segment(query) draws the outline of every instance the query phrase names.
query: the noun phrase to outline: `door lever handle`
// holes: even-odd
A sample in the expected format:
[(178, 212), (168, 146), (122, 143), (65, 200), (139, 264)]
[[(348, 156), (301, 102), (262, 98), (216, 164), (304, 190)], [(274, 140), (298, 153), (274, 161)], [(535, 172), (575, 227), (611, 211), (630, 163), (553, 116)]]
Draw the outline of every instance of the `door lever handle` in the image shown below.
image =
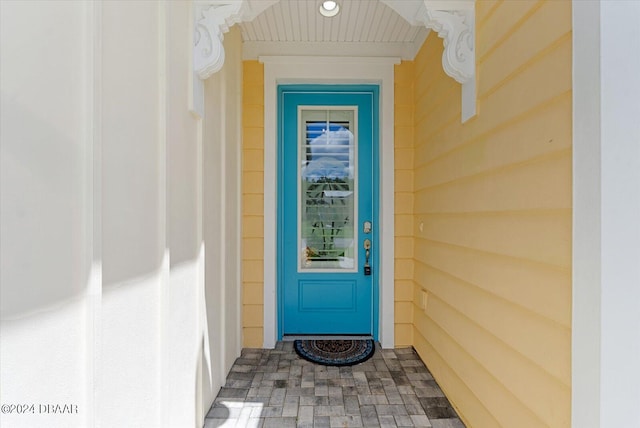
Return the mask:
[(367, 276), (371, 275), (371, 267), (369, 263), (370, 251), (371, 247), (371, 243), (370, 239), (365, 239), (363, 243), (363, 244), (365, 251), (365, 260), (364, 271), (364, 275)]

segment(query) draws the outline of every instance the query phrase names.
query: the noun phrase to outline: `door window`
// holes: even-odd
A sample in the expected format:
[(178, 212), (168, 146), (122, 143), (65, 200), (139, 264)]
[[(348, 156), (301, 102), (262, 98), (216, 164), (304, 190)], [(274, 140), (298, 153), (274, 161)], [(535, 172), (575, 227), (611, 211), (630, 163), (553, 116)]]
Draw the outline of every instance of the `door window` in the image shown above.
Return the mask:
[(331, 108), (312, 107), (306, 108), (300, 105), (298, 127), (300, 131), (298, 148), (299, 158), (298, 224), (299, 272), (318, 272), (357, 271), (357, 232), (354, 221), (357, 217), (358, 198), (357, 185), (357, 111), (355, 107)]

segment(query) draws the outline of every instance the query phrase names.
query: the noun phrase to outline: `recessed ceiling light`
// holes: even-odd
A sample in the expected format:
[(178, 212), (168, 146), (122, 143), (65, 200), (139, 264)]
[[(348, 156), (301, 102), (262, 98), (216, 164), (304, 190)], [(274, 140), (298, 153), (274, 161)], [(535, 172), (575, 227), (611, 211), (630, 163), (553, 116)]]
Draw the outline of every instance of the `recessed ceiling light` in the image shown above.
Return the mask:
[(340, 8), (339, 4), (335, 1), (331, 0), (327, 0), (322, 2), (320, 7), (319, 10), (322, 15), (326, 17), (332, 17), (336, 16), (339, 12)]

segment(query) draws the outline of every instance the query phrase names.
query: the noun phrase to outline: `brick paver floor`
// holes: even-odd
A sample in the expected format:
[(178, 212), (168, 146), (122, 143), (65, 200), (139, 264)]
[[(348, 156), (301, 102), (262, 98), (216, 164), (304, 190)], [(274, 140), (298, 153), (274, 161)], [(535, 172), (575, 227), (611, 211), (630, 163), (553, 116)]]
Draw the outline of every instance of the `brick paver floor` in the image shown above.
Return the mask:
[(258, 349), (244, 349), (230, 371), (225, 385), (220, 391), (206, 418), (205, 428), (222, 427), (272, 427), (276, 428), (299, 427), (303, 428), (336, 427), (405, 427), (464, 428), (463, 424), (426, 367), (412, 348), (382, 350), (379, 346), (372, 358), (361, 364), (345, 367), (330, 367), (314, 364), (300, 358), (293, 349), (292, 342), (279, 342), (274, 350)]

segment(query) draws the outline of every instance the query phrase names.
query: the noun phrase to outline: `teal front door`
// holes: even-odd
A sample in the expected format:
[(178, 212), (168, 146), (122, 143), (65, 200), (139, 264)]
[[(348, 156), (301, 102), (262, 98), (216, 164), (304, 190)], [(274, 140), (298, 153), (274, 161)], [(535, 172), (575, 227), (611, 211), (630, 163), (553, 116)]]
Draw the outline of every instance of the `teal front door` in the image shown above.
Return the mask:
[(279, 123), (278, 196), (278, 255), (279, 335), (377, 335), (377, 240), (378, 87), (373, 85), (283, 85), (278, 88)]

